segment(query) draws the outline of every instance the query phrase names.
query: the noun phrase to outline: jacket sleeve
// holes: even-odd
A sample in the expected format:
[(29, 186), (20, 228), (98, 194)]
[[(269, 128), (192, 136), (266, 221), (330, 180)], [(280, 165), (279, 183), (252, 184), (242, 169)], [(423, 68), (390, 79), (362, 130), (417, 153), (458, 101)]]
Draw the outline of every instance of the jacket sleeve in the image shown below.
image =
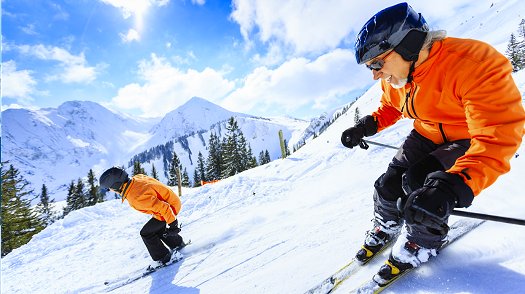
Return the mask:
[(392, 125), (396, 123), (402, 117), (402, 113), (392, 104), (392, 99), (399, 99), (399, 93), (396, 91), (391, 92), (385, 85), (386, 81), (382, 81), (381, 84), (383, 91), (379, 108), (374, 112), (372, 114), (378, 124), (378, 128), (377, 133)]
[(522, 103), (521, 95), (514, 82), (511, 74), (512, 67), (506, 58), (500, 54), (495, 54), (477, 65), (479, 69), (471, 68), (459, 74), (458, 80), (464, 80), (459, 87), (460, 96), (465, 110), (468, 128), (471, 138), (471, 145), (464, 156), (460, 157), (448, 172), (457, 173), (461, 175), (472, 190), (474, 195), (478, 195), (481, 191), (492, 184), (502, 174), (510, 171), (510, 160), (520, 146), (524, 132), (525, 114)]
[(164, 221), (168, 224), (176, 220), (176, 213), (169, 204), (169, 203), (159, 198), (158, 192), (154, 189), (149, 189), (144, 191), (141, 198), (142, 198), (141, 203), (141, 207), (140, 211), (151, 214), (158, 220)]
[(157, 195), (157, 200), (160, 202), (157, 207), (165, 220), (168, 224), (176, 220), (177, 216), (180, 211), (182, 205), (180, 199), (172, 189), (164, 185), (159, 182), (156, 187)]

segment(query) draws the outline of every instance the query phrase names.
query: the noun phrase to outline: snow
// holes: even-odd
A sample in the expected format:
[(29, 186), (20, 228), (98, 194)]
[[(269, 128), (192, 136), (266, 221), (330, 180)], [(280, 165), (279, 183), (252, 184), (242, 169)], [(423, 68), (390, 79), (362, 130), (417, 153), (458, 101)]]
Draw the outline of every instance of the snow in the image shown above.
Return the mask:
[[(353, 122), (355, 106), (364, 114), (376, 108), (379, 88), (377, 83), (325, 132), (290, 156), (247, 171), (214, 184), (182, 191), (183, 208), (178, 219), (183, 226), (181, 235), (193, 243), (184, 249), (185, 258), (176, 264), (112, 292), (124, 293), (303, 293), (350, 260), (362, 243), (365, 231), (371, 227), (373, 182), (386, 168), (396, 150), (371, 145), (369, 150), (343, 148), (339, 141), (340, 133)], [(138, 233), (149, 217), (131, 209), (128, 204), (115, 199), (73, 212), (36, 235), (31, 242), (17, 249), (2, 259), (2, 293), (99, 293), (108, 290), (104, 282), (136, 274), (145, 268), (151, 261)], [(525, 289), (525, 228), (510, 224), (486, 223), (449, 247), (434, 260), (392, 286), (386, 293), (522, 293)], [(525, 219), (522, 180), (525, 173), (525, 156), (512, 158), (512, 170), (478, 196), (469, 210)], [(368, 139), (398, 146), (411, 128), (411, 120), (402, 120), (398, 124)], [(345, 283), (336, 293), (345, 293), (371, 276), (386, 258), (386, 252), (384, 257), (374, 261)], [(525, 154), (523, 145), (517, 153)]]
[[(213, 184), (198, 188), (184, 189), (182, 194), (183, 208), (178, 220), (183, 226), (181, 235), (193, 243), (184, 249), (185, 258), (178, 263), (114, 291), (120, 293), (303, 293), (348, 262), (359, 248), (367, 230), (371, 228), (373, 182), (383, 173), (394, 154), (394, 150), (373, 145), (368, 150), (343, 148), (340, 143), (340, 133), (353, 124), (355, 107), (363, 114), (369, 113), (377, 107), (381, 88), (376, 83), (350, 110), (319, 136), (285, 159), (280, 159)], [(103, 282), (130, 276), (144, 270), (151, 261), (138, 233), (149, 217), (130, 208), (128, 204), (115, 199), (73, 212), (36, 235), (29, 243), (15, 250), (1, 260), (1, 293), (101, 293), (108, 289)], [(507, 224), (487, 222), (450, 246), (431, 261), (391, 286), (385, 293), (525, 293), (525, 227)], [(466, 20), (450, 19), (448, 30), (450, 35), (481, 38), (503, 51), (509, 34), (517, 29), (523, 5), (520, 1), (499, 1), (492, 8), (478, 9), (475, 16), (465, 15)], [(523, 181), (525, 170), (525, 143), (511, 162), (512, 170), (477, 197), (468, 211), (525, 219)], [(411, 128), (411, 121), (405, 120), (369, 139), (398, 147)], [(346, 293), (370, 277), (385, 260), (389, 252), (384, 252), (383, 257), (373, 261), (342, 285), (335, 293)], [(65, 104), (61, 112), (52, 111), (55, 116), (52, 121), (42, 115), (44, 126), (60, 123), (59, 117), (76, 108)], [(514, 79), (524, 97), (525, 91), (525, 70), (515, 74)], [(42, 154), (54, 157), (66, 156), (69, 150), (43, 150)], [(95, 158), (100, 170), (115, 162)], [(136, 139), (149, 139), (138, 132)], [(87, 138), (73, 133), (71, 138)], [(16, 124), (13, 134), (22, 127)], [(509, 27), (503, 34), (500, 27)], [(197, 145), (197, 138), (188, 143)], [(111, 150), (120, 146), (106, 146)], [(50, 139), (56, 134), (48, 132)], [(459, 217), (451, 217), (451, 223)]]

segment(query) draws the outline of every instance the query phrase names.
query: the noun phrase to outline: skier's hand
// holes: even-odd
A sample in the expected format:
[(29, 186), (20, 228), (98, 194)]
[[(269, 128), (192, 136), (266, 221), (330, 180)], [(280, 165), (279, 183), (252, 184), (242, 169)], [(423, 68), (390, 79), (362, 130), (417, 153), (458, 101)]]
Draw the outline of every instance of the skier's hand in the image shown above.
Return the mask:
[(173, 234), (178, 234), (181, 230), (178, 226), (178, 222), (176, 219), (175, 221), (171, 223), (166, 225), (166, 233)]
[(344, 146), (348, 148), (352, 148), (360, 144), (361, 141), (364, 136), (371, 136), (377, 133), (377, 123), (373, 117), (369, 115), (362, 118), (358, 121), (354, 127), (349, 128), (343, 132), (341, 137), (341, 141)]
[(408, 197), (403, 209), (406, 222), (409, 224), (422, 224), (431, 228), (439, 229), (446, 221), (452, 211), (456, 207), (469, 207), (474, 197), (472, 190), (470, 188), (458, 174), (449, 173), (442, 171), (436, 171), (428, 175), (422, 188), (411, 193)]

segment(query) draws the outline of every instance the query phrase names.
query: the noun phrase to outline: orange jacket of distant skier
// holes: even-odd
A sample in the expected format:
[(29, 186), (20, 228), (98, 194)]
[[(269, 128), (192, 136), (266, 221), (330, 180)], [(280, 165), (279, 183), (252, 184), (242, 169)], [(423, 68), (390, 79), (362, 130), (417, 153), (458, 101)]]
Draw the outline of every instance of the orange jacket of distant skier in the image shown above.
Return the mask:
[(512, 78), (512, 67), (507, 58), (485, 43), (469, 39), (447, 38), (432, 45), (429, 58), (414, 70), (414, 82), (401, 89), (395, 89), (382, 79), (383, 94), (380, 107), (373, 114), (378, 124), (379, 132), (403, 117), (413, 118), (415, 131), (437, 144), (462, 139), (470, 139), (471, 145), (465, 155), (459, 158), (448, 172), (460, 174), (476, 195), (495, 181), (498, 176), (511, 170), (509, 162), (521, 143), (524, 132), (525, 115), (521, 95)]
[(167, 186), (155, 179), (141, 174), (139, 174), (132, 177), (132, 179), (126, 185), (125, 183), (122, 189), (123, 191), (122, 200), (127, 199), (131, 207), (141, 212), (153, 215), (153, 217), (161, 221), (164, 221), (169, 224), (176, 220), (178, 214), (181, 208), (181, 202), (179, 197)]

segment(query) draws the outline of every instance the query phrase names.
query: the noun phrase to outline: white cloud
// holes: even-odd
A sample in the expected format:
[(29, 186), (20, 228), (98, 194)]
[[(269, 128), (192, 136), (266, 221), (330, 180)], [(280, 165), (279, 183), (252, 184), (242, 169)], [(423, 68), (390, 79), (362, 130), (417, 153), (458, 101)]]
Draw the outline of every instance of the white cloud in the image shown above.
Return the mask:
[[(338, 47), (343, 43), (348, 43), (348, 36), (352, 39), (365, 22), (377, 12), (389, 6), (399, 3), (399, 1), (390, 0), (369, 2), (365, 5), (358, 1), (338, 0), (292, 0), (288, 1), (274, 0), (233, 0), (232, 7), (231, 19), (239, 24), (241, 33), (249, 48), (253, 47), (253, 42), (258, 41), (271, 47), (277, 44), (282, 47), (281, 51), (297, 56), (310, 53), (319, 54), (325, 53)], [(446, 25), (446, 18), (452, 15), (457, 16), (457, 11), (469, 6), (469, 12), (474, 5), (481, 9), (488, 9), (492, 2), (485, 0), (486, 5), (481, 5), (468, 0), (445, 0), (438, 5), (431, 1), (415, 0), (409, 3), (416, 11), (421, 13), (428, 21), (432, 20), (431, 27), (438, 28), (441, 23)], [(349, 47), (353, 47), (353, 39), (349, 44), (345, 44)], [(274, 47), (269, 53), (273, 55), (276, 51)]]
[(138, 32), (134, 29), (130, 29), (127, 34), (122, 34), (121, 32), (120, 36), (123, 42), (128, 43), (134, 41), (138, 41), (140, 40), (140, 36)]
[(58, 80), (67, 83), (89, 83), (95, 80), (97, 75), (97, 67), (88, 66), (83, 52), (78, 55), (73, 55), (66, 50), (58, 47), (46, 46), (40, 44), (38, 45), (22, 45), (17, 47), (21, 53), (33, 56), (40, 59), (45, 60), (57, 61), (61, 67), (61, 71), (57, 74), (50, 74), (47, 79), (51, 81)]
[(346, 94), (355, 89), (359, 89), (372, 81), (370, 74), (367, 70), (356, 65), (354, 54), (350, 50), (338, 49), (321, 56), (313, 61), (303, 58), (294, 58), (287, 61), (274, 70), (263, 66), (256, 69), (244, 79), (243, 85), (226, 97), (222, 104), (226, 108), (236, 111), (265, 111), (282, 114), (292, 112), (302, 107), (311, 105), (313, 108), (324, 109), (329, 101)]
[(141, 79), (145, 81), (143, 84), (133, 83), (127, 85), (119, 89), (117, 96), (112, 99), (112, 104), (121, 109), (138, 109), (142, 112), (144, 116), (153, 117), (161, 116), (183, 104), (190, 98), (195, 96), (202, 97), (211, 101), (216, 101), (222, 98), (234, 88), (234, 83), (224, 78), (223, 73), (210, 68), (206, 68), (201, 71), (190, 69), (183, 71), (175, 67), (165, 58), (152, 54), (150, 60), (144, 60), (140, 62), (138, 71)]
[(272, 41), (278, 41), (285, 47), (291, 47), (294, 52), (299, 54), (311, 52), (322, 52), (326, 50), (335, 48), (340, 42), (356, 24), (356, 20), (351, 18), (355, 11), (364, 6), (354, 1), (336, 0), (287, 1), (273, 0), (234, 0), (233, 5), (232, 19), (240, 24), (241, 33), (246, 41), (255, 38), (264, 43)]
[(15, 61), (9, 60), (11, 61), (2, 62), (2, 74), (1, 85), (2, 97), (17, 99), (18, 102), (22, 104), (26, 104), (34, 100), (31, 96), (35, 91), (35, 87), (37, 83), (32, 76), (32, 72), (29, 70), (17, 70)]

